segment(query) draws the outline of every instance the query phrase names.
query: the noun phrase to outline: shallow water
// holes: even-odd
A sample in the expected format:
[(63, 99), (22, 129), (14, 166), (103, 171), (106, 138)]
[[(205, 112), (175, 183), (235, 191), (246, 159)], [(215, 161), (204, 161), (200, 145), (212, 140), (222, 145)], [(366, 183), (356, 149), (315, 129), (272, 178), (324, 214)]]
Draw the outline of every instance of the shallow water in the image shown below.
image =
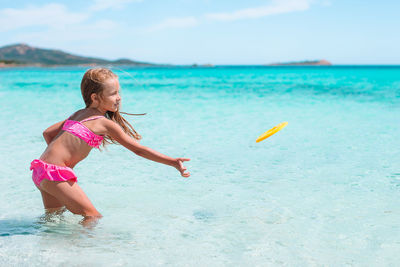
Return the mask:
[[(186, 164), (192, 175), (189, 179), (182, 178), (175, 169), (140, 158), (120, 146), (109, 146), (103, 152), (95, 151), (75, 168), (79, 183), (97, 208), (104, 216), (92, 230), (80, 225), (81, 217), (67, 213), (45, 219), (40, 194), (32, 183), (29, 162), (39, 156), (46, 147), (41, 132), (51, 124), (64, 119), (83, 106), (79, 87), (84, 68), (39, 69), (35, 68), (0, 70), (0, 87), (1, 107), (0, 185), (3, 189), (0, 201), (0, 265), (74, 265), (119, 266), (132, 265), (147, 266), (162, 265), (185, 266), (279, 265), (288, 266), (369, 266), (396, 265), (400, 259), (400, 207), (400, 152), (400, 67), (370, 67), (238, 68), (227, 67), (206, 69), (114, 69), (120, 77), (124, 111), (136, 113), (148, 112), (147, 116), (128, 118), (143, 137), (142, 144), (174, 157), (191, 157), (191, 161)], [(275, 135), (259, 143), (254, 140), (265, 131), (283, 121), (289, 121), (288, 126)]]

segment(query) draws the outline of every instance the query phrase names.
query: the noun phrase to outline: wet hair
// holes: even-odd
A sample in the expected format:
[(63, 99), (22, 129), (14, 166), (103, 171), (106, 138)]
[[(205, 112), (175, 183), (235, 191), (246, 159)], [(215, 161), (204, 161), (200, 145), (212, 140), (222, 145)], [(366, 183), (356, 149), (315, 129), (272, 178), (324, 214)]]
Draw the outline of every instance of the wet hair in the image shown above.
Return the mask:
[[(86, 71), (82, 79), (81, 84), (81, 91), (83, 99), (87, 109), (92, 103), (91, 95), (94, 93), (98, 95), (101, 98), (106, 80), (111, 79), (118, 79), (118, 76), (110, 70), (106, 68), (94, 68)], [(109, 119), (119, 124), (124, 131), (126, 133), (137, 140), (141, 140), (141, 136), (136, 132), (131, 124), (125, 119), (121, 115), (118, 108), (116, 112), (107, 111), (105, 116)], [(110, 143), (118, 144), (112, 137), (105, 135), (103, 141), (103, 147), (107, 143), (112, 144)], [(139, 115), (122, 112), (121, 113), (129, 115)]]

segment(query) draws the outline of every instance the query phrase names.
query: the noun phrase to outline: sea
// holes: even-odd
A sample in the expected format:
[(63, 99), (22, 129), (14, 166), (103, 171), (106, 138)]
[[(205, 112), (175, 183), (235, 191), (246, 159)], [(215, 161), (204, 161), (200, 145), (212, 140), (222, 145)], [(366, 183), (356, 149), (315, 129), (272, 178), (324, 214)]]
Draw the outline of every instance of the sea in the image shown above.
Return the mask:
[[(146, 68), (110, 67), (119, 77), (122, 99), (121, 111), (132, 113), (147, 113), (143, 116), (124, 116), (142, 137), (141, 144), (169, 156), (191, 158), (185, 165), (192, 176), (184, 179), (175, 168), (142, 158), (120, 145), (110, 145), (99, 151), (94, 148), (87, 158), (74, 167), (78, 183), (104, 217), (93, 228), (81, 225), (82, 217), (67, 211), (61, 215), (45, 216), (41, 196), (31, 180), (30, 162), (39, 157), (47, 146), (41, 134), (48, 126), (65, 119), (84, 105), (79, 86), (86, 67), (29, 68), (0, 69), (0, 189), (0, 266), (397, 266), (400, 258), (400, 66), (343, 66), (295, 67), (241, 66)], [(260, 143), (255, 140), (266, 131), (282, 122), (289, 122), (285, 128)]]

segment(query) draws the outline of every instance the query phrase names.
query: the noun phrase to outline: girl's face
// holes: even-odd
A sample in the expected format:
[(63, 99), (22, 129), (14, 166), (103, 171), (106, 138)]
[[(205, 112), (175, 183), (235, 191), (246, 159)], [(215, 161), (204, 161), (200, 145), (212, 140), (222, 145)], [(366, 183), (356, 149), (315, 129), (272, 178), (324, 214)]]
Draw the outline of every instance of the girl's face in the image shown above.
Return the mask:
[(121, 96), (119, 94), (120, 86), (118, 80), (119, 79), (111, 78), (106, 80), (103, 86), (103, 90), (99, 101), (99, 108), (103, 110), (114, 112), (116, 112), (119, 108), (121, 100)]

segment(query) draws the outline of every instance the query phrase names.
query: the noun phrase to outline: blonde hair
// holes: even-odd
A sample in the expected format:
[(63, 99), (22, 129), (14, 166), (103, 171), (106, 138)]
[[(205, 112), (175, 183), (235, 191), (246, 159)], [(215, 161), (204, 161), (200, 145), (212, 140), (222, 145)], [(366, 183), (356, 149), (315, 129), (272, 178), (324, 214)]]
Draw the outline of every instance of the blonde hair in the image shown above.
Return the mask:
[[(110, 70), (106, 68), (94, 68), (86, 71), (82, 79), (81, 84), (81, 91), (83, 99), (87, 109), (92, 103), (91, 95), (94, 93), (101, 97), (104, 88), (103, 86), (106, 80), (111, 78), (118, 79), (118, 76)], [(114, 112), (108, 111), (106, 113), (106, 117), (120, 125), (124, 132), (137, 140), (141, 140), (141, 137), (135, 130), (131, 124), (125, 119), (121, 115), (118, 108), (118, 110)], [(104, 136), (103, 143), (103, 147), (107, 143), (112, 144), (110, 143), (118, 144), (111, 136)], [(145, 115), (143, 114), (133, 114), (122, 112), (121, 113), (129, 115)]]

